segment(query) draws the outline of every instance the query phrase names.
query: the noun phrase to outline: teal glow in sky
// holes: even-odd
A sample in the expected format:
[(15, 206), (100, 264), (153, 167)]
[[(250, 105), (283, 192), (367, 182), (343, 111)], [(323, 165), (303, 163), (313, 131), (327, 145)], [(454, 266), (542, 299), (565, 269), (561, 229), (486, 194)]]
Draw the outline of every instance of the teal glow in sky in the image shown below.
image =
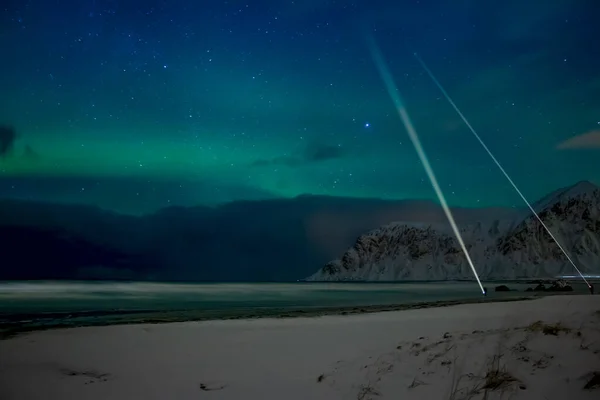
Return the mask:
[(358, 197), (435, 199), (435, 195), (370, 58), (361, 33), (368, 28), (380, 43), (449, 203), (463, 206), (521, 205), (519, 198), (412, 56), (417, 50), (527, 197), (533, 199), (579, 180), (600, 181), (600, 71), (600, 46), (591, 38), (600, 36), (590, 2), (559, 0), (541, 8), (513, 0), (492, 6), (469, 0), (458, 6), (439, 0), (408, 5), (392, 1), (232, 1), (220, 5), (180, 0), (136, 2), (101, 0), (30, 1), (10, 2), (0, 8), (0, 46), (2, 53), (0, 124), (13, 126), (18, 136), (0, 155), (0, 196), (89, 203), (123, 211), (142, 212), (170, 205), (216, 204), (232, 200), (289, 197), (306, 194)]

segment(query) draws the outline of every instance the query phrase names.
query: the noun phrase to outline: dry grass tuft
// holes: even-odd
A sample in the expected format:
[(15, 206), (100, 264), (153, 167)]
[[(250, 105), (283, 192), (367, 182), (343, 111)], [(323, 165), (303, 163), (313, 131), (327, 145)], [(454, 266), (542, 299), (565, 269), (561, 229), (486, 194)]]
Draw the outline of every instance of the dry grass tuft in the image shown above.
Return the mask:
[(495, 370), (487, 372), (485, 379), (485, 383), (482, 388), (488, 390), (496, 390), (508, 387), (509, 386), (514, 383), (519, 382), (519, 380), (513, 376), (506, 370)]
[(381, 396), (381, 393), (376, 390), (376, 389), (369, 385), (361, 385), (360, 389), (357, 395), (357, 400), (368, 400), (372, 399), (376, 396)]
[(565, 333), (570, 333), (572, 329), (565, 326), (560, 323), (551, 324), (547, 324), (541, 321), (537, 321), (526, 327), (526, 330), (530, 332), (541, 332), (546, 335), (551, 335), (558, 336), (558, 334), (562, 332)]
[(412, 382), (408, 387), (410, 389), (412, 389), (422, 385), (425, 385), (426, 383), (420, 380), (415, 377)]
[(596, 389), (600, 388), (600, 372), (596, 372), (598, 371), (592, 373), (592, 377), (591, 378), (586, 384), (583, 389), (589, 390)]

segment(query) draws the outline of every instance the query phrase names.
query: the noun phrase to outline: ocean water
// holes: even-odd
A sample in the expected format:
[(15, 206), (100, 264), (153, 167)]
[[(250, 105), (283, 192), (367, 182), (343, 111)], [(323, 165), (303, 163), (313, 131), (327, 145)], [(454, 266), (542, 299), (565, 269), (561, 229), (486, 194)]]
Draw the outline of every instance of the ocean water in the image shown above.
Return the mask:
[[(55, 326), (93, 325), (134, 322), (150, 322), (269, 316), (280, 316), (292, 312), (308, 313), (328, 310), (393, 305), (408, 305), (415, 303), (482, 299), (478, 285), (474, 282), (353, 283), (213, 283), (209, 284), (137, 282), (24, 281), (20, 282), (0, 282), (0, 329)], [(531, 296), (523, 291), (531, 285), (521, 283), (508, 283), (513, 292), (493, 292), (497, 282), (486, 284), (489, 290), (488, 299)], [(586, 288), (576, 285), (575, 290), (584, 292)]]

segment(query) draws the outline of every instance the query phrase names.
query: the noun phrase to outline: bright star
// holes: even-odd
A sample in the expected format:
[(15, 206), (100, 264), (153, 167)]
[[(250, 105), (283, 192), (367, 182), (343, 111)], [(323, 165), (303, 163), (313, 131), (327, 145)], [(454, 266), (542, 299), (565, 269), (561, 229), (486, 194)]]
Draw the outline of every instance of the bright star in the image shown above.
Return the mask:
[(370, 127), (370, 123), (366, 122), (368, 123), (365, 123), (365, 127), (368, 128)]

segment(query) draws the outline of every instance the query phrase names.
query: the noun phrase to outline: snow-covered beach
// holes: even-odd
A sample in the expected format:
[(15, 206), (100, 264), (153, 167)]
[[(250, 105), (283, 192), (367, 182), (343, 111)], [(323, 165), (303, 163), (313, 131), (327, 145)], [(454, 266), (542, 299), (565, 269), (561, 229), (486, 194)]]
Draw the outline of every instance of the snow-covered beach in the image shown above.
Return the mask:
[(128, 325), (51, 330), (26, 334), (0, 341), (0, 398), (5, 399), (204, 399), (409, 399), (414, 398), (449, 399), (511, 396), (524, 399), (596, 399), (599, 391), (594, 373), (600, 371), (600, 302), (595, 295), (548, 296), (535, 300), (495, 303), (468, 304), (446, 307), (354, 315), (307, 318), (189, 322), (151, 325)]

